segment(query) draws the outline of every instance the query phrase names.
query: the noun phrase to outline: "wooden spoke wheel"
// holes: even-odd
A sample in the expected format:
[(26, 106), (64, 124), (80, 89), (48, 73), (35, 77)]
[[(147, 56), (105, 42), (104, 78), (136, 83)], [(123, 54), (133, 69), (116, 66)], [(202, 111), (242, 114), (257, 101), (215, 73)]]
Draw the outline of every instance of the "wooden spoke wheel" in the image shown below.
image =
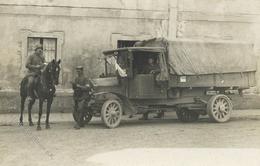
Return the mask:
[(226, 122), (230, 119), (232, 110), (233, 108), (231, 100), (225, 95), (219, 94), (221, 95), (216, 95), (211, 97), (207, 104), (207, 114), (208, 114), (211, 121), (220, 123), (225, 122)]
[(117, 100), (111, 100), (113, 99), (105, 101), (105, 102), (102, 107), (101, 112), (101, 117), (103, 121), (108, 128), (113, 128), (117, 127), (120, 123), (122, 115), (122, 108), (120, 102)]
[(91, 111), (89, 110), (85, 111), (84, 111), (82, 119), (82, 124), (80, 125), (84, 125), (83, 126), (89, 123), (92, 118), (93, 115)]
[(189, 110), (186, 108), (181, 108), (176, 111), (177, 117), (180, 121), (185, 122), (193, 122), (198, 120), (199, 118), (199, 114), (196, 112)]
[[(73, 118), (75, 122), (79, 122), (77, 121), (80, 120), (80, 125), (81, 127), (90, 122), (90, 119), (91, 121), (93, 115), (92, 112), (90, 108), (86, 106), (87, 103), (83, 100), (78, 103), (78, 108), (76, 111), (74, 108), (73, 114)], [(83, 110), (82, 117), (78, 117), (80, 116), (80, 111), (78, 110)]]
[[(81, 121), (80, 125), (81, 127), (89, 123), (92, 118), (93, 115), (91, 111), (87, 110), (85, 110), (82, 117), (81, 116)], [(79, 112), (78, 111), (74, 111), (73, 113), (73, 117), (75, 122), (78, 122), (79, 118)]]

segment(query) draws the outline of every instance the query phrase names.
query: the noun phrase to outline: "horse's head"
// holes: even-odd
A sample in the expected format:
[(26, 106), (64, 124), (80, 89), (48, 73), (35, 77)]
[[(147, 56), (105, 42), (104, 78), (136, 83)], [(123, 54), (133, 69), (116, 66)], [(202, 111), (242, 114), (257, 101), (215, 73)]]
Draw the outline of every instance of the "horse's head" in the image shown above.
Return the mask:
[(46, 71), (50, 77), (49, 76), (50, 80), (51, 81), (56, 85), (60, 84), (59, 83), (60, 66), (61, 60), (56, 61), (53, 59), (46, 67)]

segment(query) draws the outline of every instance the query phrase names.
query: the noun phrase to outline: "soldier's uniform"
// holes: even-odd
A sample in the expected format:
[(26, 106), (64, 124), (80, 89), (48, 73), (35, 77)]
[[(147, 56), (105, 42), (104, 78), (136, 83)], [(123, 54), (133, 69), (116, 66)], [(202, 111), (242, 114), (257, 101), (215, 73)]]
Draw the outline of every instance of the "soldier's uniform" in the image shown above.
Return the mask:
[(158, 64), (157, 63), (155, 64), (153, 63), (153, 59), (151, 58), (149, 58), (149, 60), (152, 59), (152, 61), (150, 64), (149, 61), (146, 65), (145, 63), (142, 73), (143, 74), (151, 74), (152, 70), (154, 73), (154, 74), (158, 74), (160, 72), (160, 68)]
[[(31, 100), (34, 96), (34, 85), (37, 83), (39, 74), (40, 76), (41, 70), (44, 66), (45, 60), (44, 56), (41, 54), (37, 54), (35, 51), (35, 53), (29, 56), (26, 62), (26, 67), (28, 70), (27, 76), (28, 82), (28, 89), (27, 93)], [(36, 52), (38, 49), (39, 49), (43, 50), (41, 45), (37, 45), (35, 49)]]
[(158, 72), (160, 71), (160, 69), (158, 65), (151, 65), (149, 64), (145, 66), (143, 72), (141, 73), (146, 74), (150, 74), (151, 71)]
[[(76, 77), (74, 83), (73, 81), (72, 87), (74, 91), (73, 97), (75, 105), (74, 106), (74, 111), (76, 111), (78, 116), (77, 119), (77, 125), (74, 127), (78, 129), (82, 125), (83, 121), (82, 123), (84, 112), (84, 110), (87, 109), (91, 96), (90, 94), (93, 89), (93, 85), (90, 80), (85, 77), (83, 73), (82, 74)], [(76, 66), (76, 70), (79, 71), (83, 72), (83, 68), (82, 66), (78, 66), (77, 68)]]

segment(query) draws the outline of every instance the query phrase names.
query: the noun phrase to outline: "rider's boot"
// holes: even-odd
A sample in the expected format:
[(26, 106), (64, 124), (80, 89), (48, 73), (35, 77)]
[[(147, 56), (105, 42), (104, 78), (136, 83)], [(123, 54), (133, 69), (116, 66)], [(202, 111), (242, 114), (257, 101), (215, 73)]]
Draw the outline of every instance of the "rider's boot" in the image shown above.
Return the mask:
[(33, 90), (34, 92), (33, 87), (34, 79), (33, 81), (34, 78), (33, 77), (29, 77), (28, 80), (28, 90), (27, 88), (28, 99), (27, 97), (28, 101), (32, 101), (33, 99), (34, 94)]

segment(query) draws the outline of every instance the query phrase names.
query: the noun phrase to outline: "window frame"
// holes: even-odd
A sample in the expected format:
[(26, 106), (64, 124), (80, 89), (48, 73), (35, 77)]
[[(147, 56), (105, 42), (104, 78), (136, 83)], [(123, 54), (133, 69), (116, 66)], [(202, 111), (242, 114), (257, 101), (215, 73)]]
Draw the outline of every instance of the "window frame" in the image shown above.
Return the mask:
[[(44, 40), (50, 39), (55, 40), (55, 51), (54, 58), (52, 59), (58, 60), (57, 57), (57, 38), (53, 38), (47, 37), (49, 38), (43, 37), (28, 37), (27, 40), (27, 56), (30, 56), (29, 52), (28, 54), (29, 44), (29, 40), (32, 39), (39, 39), (40, 41), (40, 43), (43, 47), (44, 45)], [(43, 50), (43, 54), (44, 52), (46, 50)]]
[[(20, 76), (23, 77), (26, 75), (27, 71), (26, 67), (25, 69), (25, 64), (28, 57), (28, 38), (56, 38), (56, 56), (57, 60), (61, 59), (62, 61), (62, 50), (64, 42), (64, 32), (59, 31), (51, 32), (37, 32), (26, 29), (21, 29), (20, 32), (20, 49), (21, 55), (20, 72)], [(61, 64), (61, 71), (59, 81), (62, 82), (62, 71), (63, 73), (62, 66), (62, 62)]]

